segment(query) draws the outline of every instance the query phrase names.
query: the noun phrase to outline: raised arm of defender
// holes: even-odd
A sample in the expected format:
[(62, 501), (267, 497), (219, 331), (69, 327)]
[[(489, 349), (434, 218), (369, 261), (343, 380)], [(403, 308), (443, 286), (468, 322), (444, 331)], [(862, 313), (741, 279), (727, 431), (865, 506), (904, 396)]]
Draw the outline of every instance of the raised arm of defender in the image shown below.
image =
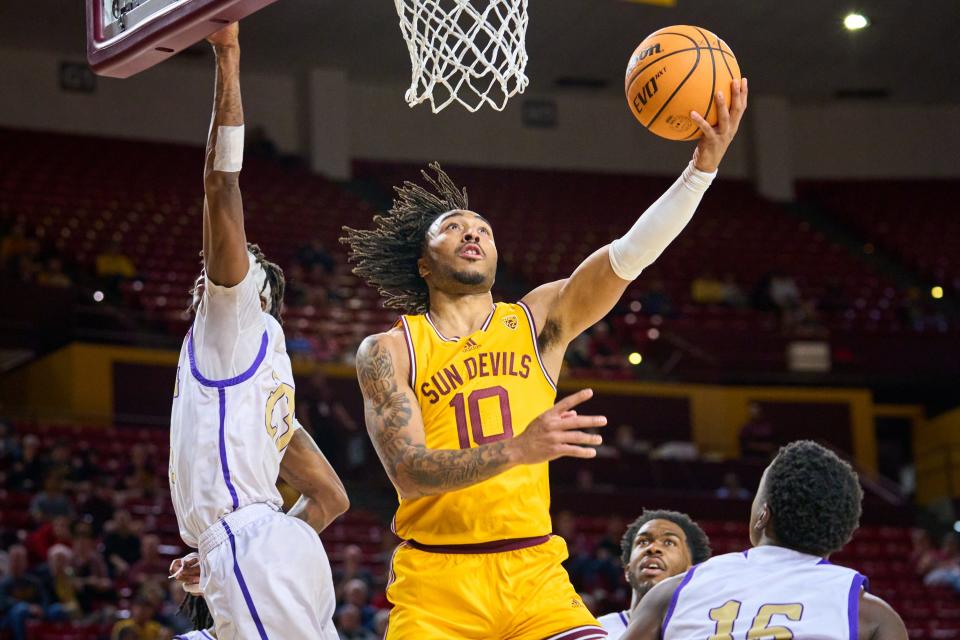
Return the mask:
[(205, 197), (204, 202), (203, 243), (204, 264), (207, 276), (215, 284), (231, 287), (241, 282), (248, 271), (248, 262), (239, 179), (243, 151), (244, 121), (240, 90), (238, 25), (234, 23), (210, 36), (208, 40), (213, 46), (216, 58), (216, 81), (213, 113), (206, 149), (204, 176)]
[(580, 333), (600, 320), (613, 308), (631, 281), (653, 262), (680, 233), (692, 217), (704, 193), (715, 175), (720, 162), (735, 134), (747, 105), (747, 84), (745, 79), (731, 83), (731, 102), (727, 101), (723, 91), (717, 93), (718, 123), (714, 128), (695, 112), (692, 116), (703, 131), (690, 164), (681, 177), (645, 212), (625, 235), (593, 253), (566, 279), (546, 284), (536, 289), (524, 298), (536, 318), (544, 318), (540, 331), (541, 349), (551, 375), (558, 373), (566, 345)]
[(537, 418), (518, 437), (468, 449), (431, 449), (426, 447), (423, 420), (415, 395), (408, 382), (409, 365), (402, 335), (395, 330), (368, 337), (361, 345), (357, 355), (357, 373), (364, 399), (366, 425), (377, 452), (391, 480), (404, 499), (444, 493), (476, 484), (518, 465), (539, 463), (565, 456), (591, 458), (596, 455), (595, 446), (600, 444), (600, 437), (580, 430), (606, 425), (604, 416), (578, 416), (573, 408), (592, 396), (591, 390), (584, 390), (565, 398)]

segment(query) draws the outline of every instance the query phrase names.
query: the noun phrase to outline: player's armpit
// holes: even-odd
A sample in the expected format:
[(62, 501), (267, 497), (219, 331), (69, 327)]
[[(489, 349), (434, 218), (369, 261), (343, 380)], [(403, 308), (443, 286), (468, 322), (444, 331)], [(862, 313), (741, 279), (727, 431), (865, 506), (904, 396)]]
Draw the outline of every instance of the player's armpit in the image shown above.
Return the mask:
[(386, 333), (367, 337), (359, 348), (356, 361), (358, 378), (364, 398), (365, 421), (370, 437), (388, 475), (402, 497), (408, 499), (443, 493), (473, 485), (503, 472), (516, 464), (511, 459), (508, 440), (463, 450), (430, 449), (426, 447), (422, 416), (415, 396), (406, 379), (405, 373), (396, 365), (405, 354), (397, 340), (403, 340), (399, 336)]
[(883, 600), (866, 592), (862, 592), (860, 600), (858, 634), (858, 640), (907, 640), (908, 636), (906, 628), (901, 618), (891, 606)]
[(686, 574), (682, 574), (667, 579), (653, 587), (640, 601), (635, 610), (631, 614), (630, 623), (621, 640), (658, 640), (661, 636), (662, 625), (670, 602), (676, 590)]
[(286, 449), (280, 465), (280, 477), (303, 496), (289, 509), (288, 515), (304, 520), (319, 533), (349, 508), (349, 500), (344, 487), (336, 473), (312, 438), (303, 428), (296, 430)]
[[(569, 278), (543, 285), (525, 296), (523, 300), (530, 308), (535, 318), (543, 318), (540, 345), (542, 351), (558, 346), (562, 349), (578, 335), (608, 314), (617, 303), (630, 283), (616, 275), (611, 266), (608, 255), (608, 247), (604, 246), (585, 259)], [(547, 341), (544, 335), (552, 327), (551, 335)]]

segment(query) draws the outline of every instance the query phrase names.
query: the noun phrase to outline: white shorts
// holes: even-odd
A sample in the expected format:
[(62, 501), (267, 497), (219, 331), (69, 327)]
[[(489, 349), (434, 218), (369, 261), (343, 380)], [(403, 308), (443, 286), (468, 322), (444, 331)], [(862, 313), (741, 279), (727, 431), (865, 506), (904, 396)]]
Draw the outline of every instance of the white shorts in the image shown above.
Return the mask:
[(331, 568), (324, 549), (315, 531), (303, 521), (287, 516), (265, 504), (253, 504), (229, 514), (202, 534), (199, 541), (199, 554), (201, 562), (201, 589), (214, 620), (218, 640), (337, 640), (338, 636), (333, 623), (335, 599)]

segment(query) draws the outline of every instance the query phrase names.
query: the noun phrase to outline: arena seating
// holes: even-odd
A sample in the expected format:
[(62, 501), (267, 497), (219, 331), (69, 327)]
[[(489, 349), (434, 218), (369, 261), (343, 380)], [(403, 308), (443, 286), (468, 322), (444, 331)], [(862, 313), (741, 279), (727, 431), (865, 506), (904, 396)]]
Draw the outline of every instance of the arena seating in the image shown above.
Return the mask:
[[(632, 376), (624, 354), (637, 349), (661, 365), (679, 355), (669, 366), (670, 372), (706, 376), (784, 371), (786, 346), (795, 338), (830, 336), (835, 370), (845, 372), (894, 373), (910, 369), (938, 373), (957, 372), (960, 323), (946, 316), (934, 322), (911, 322), (909, 295), (800, 218), (758, 198), (747, 183), (724, 179), (715, 184), (689, 228), (630, 290), (610, 321), (623, 357), (612, 363), (579, 365), (587, 375)], [(116, 243), (137, 265), (138, 277), (121, 285), (126, 308), (144, 312), (144, 325), (172, 336), (182, 336), (189, 320), (184, 313), (188, 291), (199, 270), (202, 152), (197, 147), (0, 130), (0, 225), (25, 224), (27, 231), (80, 267), (92, 271), (97, 255)], [(323, 295), (287, 305), (287, 337), (314, 341), (314, 356), (332, 360), (351, 353), (363, 335), (388, 327), (396, 315), (381, 308), (377, 294), (350, 273), (338, 238), (342, 224), (365, 225), (373, 214), (371, 205), (339, 185), (269, 159), (247, 158), (242, 180), (248, 236), (287, 270), (291, 285), (322, 288)], [(493, 219), (503, 265), (527, 287), (567, 275), (591, 251), (620, 234), (671, 181), (638, 176), (448, 167), (455, 179), (468, 187), (472, 205)], [(699, 275), (730, 276), (748, 295), (765, 276), (782, 272), (796, 281), (803, 299), (818, 306), (814, 317), (803, 327), (786, 329), (776, 314), (754, 308), (697, 304), (691, 299), (690, 282)], [(418, 177), (418, 166), (359, 162), (356, 175), (387, 186)], [(332, 274), (293, 271), (296, 248), (318, 239), (334, 260)], [(865, 237), (880, 234), (877, 242), (910, 243), (901, 251), (907, 261), (937, 233), (937, 224), (929, 224), (927, 234), (908, 241), (898, 226), (864, 227)], [(646, 303), (650, 290), (660, 285), (671, 309), (658, 311)], [(949, 260), (950, 248), (945, 245), (937, 265)]]
[[(949, 589), (924, 587), (909, 560), (911, 551), (910, 531), (907, 527), (888, 524), (861, 526), (852, 543), (831, 560), (858, 569), (870, 577), (873, 592), (888, 600), (902, 615), (910, 629), (910, 638), (946, 640), (960, 637), (960, 598)], [(72, 454), (89, 456), (99, 474), (95, 481), (115, 484), (122, 479), (118, 475), (135, 444), (147, 447), (158, 481), (158, 491), (148, 499), (128, 501), (116, 506), (128, 508), (146, 529), (161, 536), (163, 554), (170, 558), (186, 550), (179, 539), (166, 484), (167, 433), (164, 429), (125, 427), (104, 430), (94, 427), (17, 423), (16, 434), (37, 434), (44, 451), (66, 443)], [(372, 600), (382, 606), (388, 561), (395, 541), (384, 516), (353, 510), (333, 524), (322, 536), (336, 572), (341, 566), (347, 545), (358, 545), (363, 551), (362, 568), (371, 573), (378, 592)], [(713, 496), (706, 488), (718, 486), (721, 475), (732, 469), (740, 473), (745, 486), (753, 487), (761, 465), (736, 461), (725, 466), (701, 462), (678, 463), (652, 462), (653, 473), (637, 476), (635, 471), (622, 471), (622, 476), (605, 478), (603, 482), (622, 483), (624, 477), (703, 496)], [(746, 519), (749, 500), (727, 500), (724, 507), (725, 518), (697, 519), (711, 538), (714, 553), (738, 552), (748, 546)], [(630, 520), (641, 507), (620, 498), (618, 509), (598, 515), (576, 517), (574, 539), (569, 541), (574, 554), (594, 554), (598, 542), (610, 533), (611, 517)], [(30, 492), (0, 491), (0, 538), (11, 541), (35, 526), (26, 510), (32, 496)], [(105, 623), (85, 626), (37, 621), (30, 622), (30, 637), (40, 640), (97, 640), (108, 636), (110, 625)], [(599, 606), (611, 609), (625, 606), (625, 586), (622, 582), (605, 587)], [(554, 496), (562, 500), (571, 471), (566, 465), (554, 465)], [(132, 594), (121, 580), (117, 586), (123, 604)], [(699, 487), (688, 484), (692, 475), (701, 483)], [(594, 470), (606, 469), (605, 465), (589, 465)], [(678, 473), (679, 466), (687, 466), (687, 473)]]

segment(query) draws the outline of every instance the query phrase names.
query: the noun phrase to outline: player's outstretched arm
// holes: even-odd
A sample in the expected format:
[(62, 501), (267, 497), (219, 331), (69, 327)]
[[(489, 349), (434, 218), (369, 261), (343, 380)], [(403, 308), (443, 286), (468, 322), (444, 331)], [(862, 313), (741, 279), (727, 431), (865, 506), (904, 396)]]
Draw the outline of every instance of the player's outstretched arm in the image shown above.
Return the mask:
[(474, 485), (520, 464), (533, 464), (565, 456), (589, 458), (596, 456), (594, 447), (600, 444), (600, 437), (580, 430), (605, 425), (607, 420), (601, 416), (578, 416), (573, 408), (590, 397), (592, 392), (585, 390), (566, 398), (533, 421), (519, 437), (466, 449), (431, 449), (426, 446), (422, 416), (414, 393), (407, 381), (408, 364), (402, 335), (393, 331), (368, 337), (360, 346), (357, 356), (357, 373), (363, 395), (367, 430), (388, 475), (402, 497), (408, 499), (443, 493)]
[(667, 579), (656, 585), (641, 599), (636, 608), (631, 614), (630, 624), (620, 640), (660, 640), (663, 622), (673, 596), (685, 574), (681, 574)]
[(523, 298), (536, 317), (546, 319), (540, 333), (543, 341), (544, 331), (550, 339), (545, 346), (554, 341), (564, 347), (576, 336), (610, 312), (632, 280), (636, 279), (644, 268), (653, 263), (680, 233), (692, 217), (703, 195), (713, 178), (721, 160), (735, 135), (747, 104), (747, 84), (745, 79), (731, 83), (731, 97), (729, 102), (722, 91), (717, 93), (718, 125), (712, 128), (696, 113), (691, 116), (700, 126), (704, 133), (697, 146), (692, 161), (679, 179), (645, 212), (625, 235), (590, 255), (569, 278), (544, 285)]
[(288, 515), (298, 518), (306, 522), (319, 533), (349, 508), (349, 500), (345, 489), (338, 476), (310, 435), (302, 427), (295, 432), (288, 445), (280, 466), (280, 477), (302, 495), (288, 511)]
[(244, 119), (241, 98), (239, 76), (240, 51), (238, 37), (238, 26), (235, 22), (212, 35), (207, 40), (212, 44), (216, 59), (216, 75), (213, 114), (206, 149), (204, 176), (204, 210), (203, 241), (204, 263), (207, 277), (218, 285), (232, 287), (242, 281), (248, 270), (248, 263), (241, 196), (239, 186), (239, 174), (242, 162), (244, 133)]
[(859, 614), (858, 640), (907, 640), (908, 636), (906, 628), (901, 618), (891, 606), (883, 600), (871, 594), (864, 592), (861, 595)]

